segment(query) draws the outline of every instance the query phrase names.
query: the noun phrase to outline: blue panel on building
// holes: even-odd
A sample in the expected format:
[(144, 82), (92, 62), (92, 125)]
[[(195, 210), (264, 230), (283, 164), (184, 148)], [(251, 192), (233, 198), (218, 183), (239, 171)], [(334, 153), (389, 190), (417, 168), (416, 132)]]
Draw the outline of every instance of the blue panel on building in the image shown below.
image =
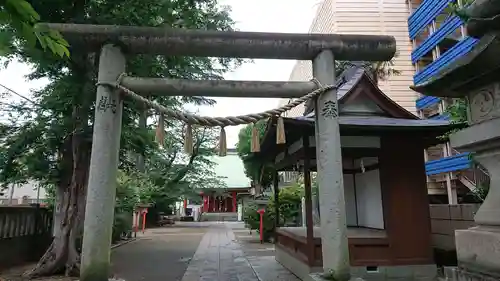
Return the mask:
[(416, 100), (416, 108), (419, 110), (429, 107), (440, 102), (441, 100), (441, 99), (437, 97), (428, 96), (424, 96)]
[(421, 71), (414, 76), (414, 83), (417, 84), (421, 83), (435, 75), (439, 72), (439, 70), (446, 66), (457, 58), (463, 55), (468, 53), (475, 45), (479, 41), (476, 39), (471, 37), (467, 37), (456, 44), (439, 57), (439, 58), (428, 65)]
[(443, 114), (436, 115), (429, 118), (429, 119), (438, 120), (448, 120), (450, 119), (450, 115), (447, 113), (441, 113)]
[(456, 155), (436, 160), (429, 161), (425, 163), (426, 173), (428, 175), (433, 175), (448, 172), (458, 171), (466, 169), (472, 167), (472, 160), (469, 153), (462, 153)]
[(414, 63), (430, 51), (435, 47), (446, 37), (460, 27), (463, 23), (459, 17), (454, 16), (449, 18), (440, 26), (438, 30), (421, 43), (421, 45), (416, 48), (412, 53), (412, 62)]
[(422, 4), (415, 10), (408, 20), (409, 33), (410, 39), (414, 39), (418, 34), (421, 31), (428, 25), (432, 22), (432, 20), (438, 16), (448, 5), (452, 0), (424, 0)]

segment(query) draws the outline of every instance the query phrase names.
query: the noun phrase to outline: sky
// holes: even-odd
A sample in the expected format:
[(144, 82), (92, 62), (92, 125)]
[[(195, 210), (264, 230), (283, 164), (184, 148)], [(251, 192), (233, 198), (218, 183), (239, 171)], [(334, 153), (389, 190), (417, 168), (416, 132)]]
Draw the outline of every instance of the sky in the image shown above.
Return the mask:
[[(233, 0), (222, 0), (221, 3), (232, 7), (231, 17), (236, 21), (236, 28), (241, 31), (271, 32), (304, 33), (308, 31), (321, 0), (302, 0), (298, 1), (282, 0), (255, 0), (251, 1)], [(253, 63), (244, 64), (233, 72), (226, 74), (225, 78), (229, 80), (287, 81), (296, 61), (274, 60), (254, 60)], [(198, 115), (218, 117), (256, 113), (277, 107), (278, 99), (236, 98), (215, 98), (217, 103), (214, 107), (198, 107)], [(30, 72), (30, 66), (13, 61), (7, 68), (0, 70), (0, 83), (25, 96), (30, 97), (30, 90), (39, 88), (46, 84), (47, 80), (32, 81), (28, 82), (24, 76)], [(226, 128), (227, 141), (228, 147), (235, 147), (238, 139), (238, 133), (240, 126)]]

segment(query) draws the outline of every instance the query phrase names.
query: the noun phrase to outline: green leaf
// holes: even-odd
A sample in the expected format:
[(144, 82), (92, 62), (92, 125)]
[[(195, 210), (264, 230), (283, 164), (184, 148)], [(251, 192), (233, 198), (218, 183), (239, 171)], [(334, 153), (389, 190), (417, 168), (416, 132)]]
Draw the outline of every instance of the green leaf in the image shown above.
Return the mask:
[(22, 33), (24, 38), (27, 42), (30, 47), (34, 47), (36, 45), (37, 39), (37, 38), (33, 30), (32, 26), (29, 25), (25, 23), (22, 23)]
[(35, 11), (31, 5), (31, 4), (24, 0), (6, 0), (6, 5), (12, 6), (17, 12), (19, 16), (20, 17), (24, 20), (30, 22), (34, 22), (39, 21), (40, 17), (36, 11)]

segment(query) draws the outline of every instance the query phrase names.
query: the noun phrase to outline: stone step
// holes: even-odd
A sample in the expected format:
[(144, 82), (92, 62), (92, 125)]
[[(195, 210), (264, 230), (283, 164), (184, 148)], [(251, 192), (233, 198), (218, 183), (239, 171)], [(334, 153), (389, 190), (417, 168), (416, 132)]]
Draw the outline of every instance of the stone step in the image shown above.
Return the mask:
[(201, 216), (201, 221), (237, 221), (238, 219), (238, 215), (236, 212), (233, 212), (229, 213), (203, 213)]

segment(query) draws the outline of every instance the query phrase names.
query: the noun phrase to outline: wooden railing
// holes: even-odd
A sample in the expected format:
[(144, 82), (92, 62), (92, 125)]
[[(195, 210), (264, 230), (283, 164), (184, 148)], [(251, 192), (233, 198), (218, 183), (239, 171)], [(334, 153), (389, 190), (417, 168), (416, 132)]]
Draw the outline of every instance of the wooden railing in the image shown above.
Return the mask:
[(52, 239), (52, 213), (48, 209), (35, 206), (0, 206), (0, 269), (25, 263), (35, 261), (41, 257), (50, 244)]

